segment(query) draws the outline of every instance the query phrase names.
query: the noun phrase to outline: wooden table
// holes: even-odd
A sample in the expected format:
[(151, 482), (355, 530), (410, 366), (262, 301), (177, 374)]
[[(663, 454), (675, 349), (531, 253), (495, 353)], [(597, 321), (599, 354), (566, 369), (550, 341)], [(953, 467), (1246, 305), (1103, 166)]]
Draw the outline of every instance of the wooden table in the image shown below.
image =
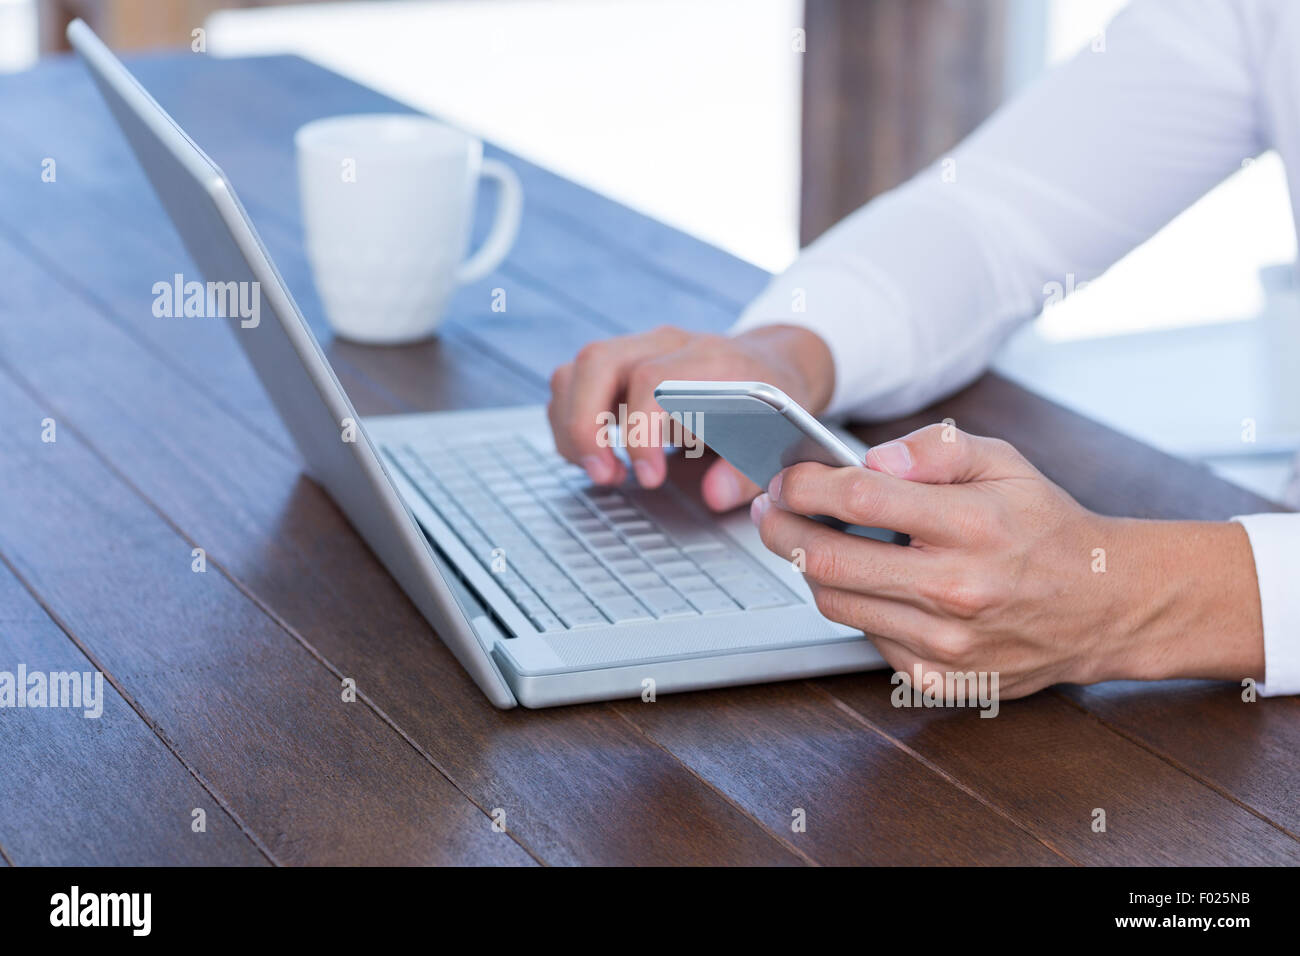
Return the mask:
[[(0, 853), (8, 863), (899, 864), (1295, 863), (1300, 860), (1300, 702), (1286, 698), (1243, 704), (1236, 686), (1194, 682), (1056, 689), (1003, 705), (996, 720), (969, 711), (894, 709), (884, 672), (542, 711), (492, 709), (318, 486), (303, 478), (290, 441), (228, 331), (215, 321), (153, 318), (151, 284), (193, 267), (81, 65), (64, 58), (0, 84), (0, 669), (102, 669), (110, 688), (102, 719), (56, 710), (0, 711)], [(399, 350), (330, 343), (301, 249), (291, 137), (298, 125), (325, 114), (398, 108), (388, 99), (294, 57), (222, 61), (188, 53), (133, 60), (141, 80), (228, 172), (354, 401), (364, 414), (543, 401), (548, 373), (586, 341), (663, 322), (721, 331), (765, 281), (759, 270), (517, 159), (528, 205), (519, 243), (500, 272), (460, 294), (437, 342)], [(864, 430), (870, 441), (949, 415), (969, 430), (1006, 437), (1089, 507), (1114, 514), (1214, 518), (1271, 508), (1267, 502), (990, 376), (914, 419)], [(360, 699), (341, 701), (342, 678), (355, 678)], [(507, 312), (491, 311), (491, 289), (507, 290)], [(207, 572), (192, 571), (192, 549), (205, 549)], [(1093, 832), (1093, 808), (1106, 810), (1107, 832)], [(41, 441), (44, 419), (55, 420), (57, 442)], [(56, 181), (42, 181), (44, 159), (55, 159)], [(791, 829), (801, 808), (807, 831)]]

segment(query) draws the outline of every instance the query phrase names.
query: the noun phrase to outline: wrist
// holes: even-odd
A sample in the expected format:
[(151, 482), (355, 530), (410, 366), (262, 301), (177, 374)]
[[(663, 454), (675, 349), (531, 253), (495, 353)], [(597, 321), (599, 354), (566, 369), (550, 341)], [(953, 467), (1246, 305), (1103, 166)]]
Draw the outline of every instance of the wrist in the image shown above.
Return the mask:
[(764, 354), (772, 367), (785, 370), (786, 382), (771, 382), (779, 386), (806, 409), (816, 415), (828, 408), (834, 390), (835, 370), (833, 356), (824, 340), (814, 332), (801, 326), (774, 324), (755, 328), (740, 334), (737, 339), (751, 344)]
[(1148, 521), (1129, 519), (1101, 519), (1109, 525), (1107, 576), (1115, 592), (1108, 603), (1105, 645), (1100, 655), (1100, 674), (1092, 680), (1115, 679), (1154, 680), (1188, 678), (1239, 680), (1245, 677), (1264, 678), (1263, 628), (1253, 554), (1246, 532), (1238, 525), (1226, 522)]

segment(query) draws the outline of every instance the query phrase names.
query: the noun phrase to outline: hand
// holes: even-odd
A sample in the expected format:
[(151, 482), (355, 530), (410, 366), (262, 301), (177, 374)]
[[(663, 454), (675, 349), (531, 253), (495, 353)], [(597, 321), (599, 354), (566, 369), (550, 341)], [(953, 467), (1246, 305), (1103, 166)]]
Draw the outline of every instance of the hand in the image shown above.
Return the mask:
[[(559, 453), (570, 461), (581, 465), (597, 484), (618, 484), (626, 477), (624, 466), (609, 447), (600, 445), (601, 413), (617, 412), (619, 403), (625, 403), (629, 414), (637, 411), (654, 417), (665, 414), (653, 397), (654, 387), (667, 379), (761, 381), (773, 384), (814, 413), (826, 407), (832, 393), (834, 368), (829, 349), (816, 334), (798, 327), (776, 325), (756, 329), (733, 338), (695, 333), (667, 326), (649, 332), (590, 343), (581, 349), (574, 361), (558, 368), (552, 377), (548, 416)], [(721, 459), (710, 467), (702, 480), (702, 497), (710, 507), (721, 512), (751, 499), (760, 489)], [(647, 489), (659, 486), (667, 475), (662, 434), (655, 434), (649, 446), (627, 448), (638, 482)]]
[[(751, 514), (768, 549), (789, 559), (801, 547), (808, 581), (824, 616), (865, 631), (894, 670), (911, 676), (918, 662), (924, 674), (975, 671), (998, 672), (1001, 697), (1019, 697), (1056, 682), (1195, 677), (1263, 680), (1263, 633), (1253, 556), (1244, 529), (1229, 523), (1144, 521), (1104, 517), (1088, 512), (1005, 443), (936, 424), (869, 451), (864, 468), (832, 468), (807, 462), (784, 470), (752, 505)], [(911, 534), (911, 545), (902, 547), (839, 532), (802, 515), (830, 515), (852, 524), (882, 527)]]

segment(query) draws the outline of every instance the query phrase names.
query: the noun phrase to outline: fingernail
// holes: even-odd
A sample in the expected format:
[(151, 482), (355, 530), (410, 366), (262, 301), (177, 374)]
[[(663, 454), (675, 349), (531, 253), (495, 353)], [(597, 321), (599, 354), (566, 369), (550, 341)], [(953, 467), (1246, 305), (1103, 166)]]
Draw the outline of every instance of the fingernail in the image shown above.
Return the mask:
[(908, 473), (912, 466), (912, 458), (908, 447), (902, 441), (893, 441), (873, 447), (867, 456), (874, 459), (874, 464), (877, 469), (893, 476), (902, 477)]
[(664, 459), (642, 458), (633, 467), (637, 474), (637, 480), (643, 488), (656, 488), (663, 484), (664, 474)]
[(780, 500), (780, 495), (782, 484), (783, 472), (778, 472), (772, 479), (769, 484), (767, 493), (772, 502), (776, 502)]
[(750, 516), (753, 523), (758, 524), (771, 505), (771, 500), (767, 494), (761, 494), (755, 498), (751, 505)]
[(594, 483), (606, 483), (610, 476), (608, 463), (599, 456), (589, 455), (581, 458), (581, 465)]
[(720, 470), (714, 479), (715, 507), (719, 510), (727, 510), (740, 504), (742, 496), (739, 483), (734, 473), (729, 470)]

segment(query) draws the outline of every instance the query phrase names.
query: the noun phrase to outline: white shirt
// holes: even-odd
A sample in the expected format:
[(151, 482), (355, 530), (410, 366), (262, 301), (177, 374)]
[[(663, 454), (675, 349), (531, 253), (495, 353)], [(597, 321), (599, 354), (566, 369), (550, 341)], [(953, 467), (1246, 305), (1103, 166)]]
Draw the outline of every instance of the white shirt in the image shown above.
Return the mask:
[[(772, 322), (805, 326), (822, 336), (834, 356), (837, 379), (828, 414), (881, 420), (913, 412), (977, 378), (1008, 334), (1042, 310), (1046, 284), (1091, 280), (1243, 164), (1244, 160), (1274, 147), (1288, 169), (1293, 216), (1300, 216), (1300, 0), (1137, 0), (1113, 20), (1101, 41), (1050, 73), (1001, 109), (945, 159), (852, 214), (817, 240), (746, 309), (732, 333)], [(1268, 694), (1300, 694), (1300, 513), (1238, 517), (1251, 541), (1261, 590)]]

